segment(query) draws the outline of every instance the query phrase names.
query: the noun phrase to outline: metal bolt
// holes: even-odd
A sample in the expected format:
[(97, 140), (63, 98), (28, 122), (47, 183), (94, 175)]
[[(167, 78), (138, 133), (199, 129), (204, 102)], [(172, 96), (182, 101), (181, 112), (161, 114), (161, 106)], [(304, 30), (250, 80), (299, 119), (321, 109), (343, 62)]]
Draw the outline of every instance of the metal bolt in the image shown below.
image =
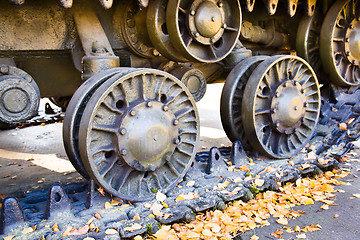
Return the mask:
[(223, 26), (223, 28), (227, 28), (227, 24), (223, 24), (222, 28)]
[(216, 18), (215, 20), (215, 17), (211, 17), (211, 21), (214, 22), (215, 22)]
[(350, 52), (348, 50), (346, 53), (347, 56), (350, 56)]
[(300, 92), (303, 93), (306, 91), (303, 89), (301, 89)]
[(287, 82), (284, 82), (283, 86), (286, 87), (287, 87), (288, 83), (287, 85)]
[(345, 38), (345, 42), (349, 42), (349, 38)]
[(168, 112), (168, 106), (164, 105), (163, 104), (162, 110), (166, 112), (167, 110)]
[(295, 80), (292, 82), (295, 87), (297, 83), (297, 82)]
[(298, 106), (294, 106), (294, 110), (297, 111), (298, 110)]
[(178, 125), (179, 121), (176, 119), (173, 120), (173, 125), (176, 126)]
[(127, 131), (126, 130), (125, 128), (121, 128), (120, 130), (120, 134), (123, 135), (125, 135)]
[(304, 104), (305, 109), (307, 106), (308, 108), (308, 103), (306, 101)]
[(122, 156), (126, 156), (127, 154), (127, 150), (125, 149), (121, 149), (120, 153), (121, 153)]
[(199, 37), (199, 33), (197, 32), (195, 33), (194, 34), (195, 37)]
[(351, 23), (349, 26), (350, 29), (353, 29), (353, 25)]
[(136, 111), (132, 110), (130, 113), (131, 116), (135, 116), (136, 115)]
[(279, 121), (278, 123), (277, 121), (275, 124), (276, 127), (279, 127), (280, 125)]
[(1, 66), (0, 69), (1, 73), (5, 74), (8, 73), (9, 70), (7, 66)]
[(218, 7), (222, 7), (223, 5), (223, 3), (221, 2), (219, 2), (217, 3)]
[(173, 141), (174, 144), (178, 144), (179, 143), (179, 139), (178, 138), (174, 138)]
[(274, 113), (272, 114), (276, 113), (276, 108), (272, 108), (271, 111), (271, 113)]
[(171, 156), (168, 156), (164, 159), (168, 162), (171, 160)]
[(212, 37), (210, 40), (210, 43), (214, 43), (214, 39)]
[(193, 10), (190, 12), (190, 15), (194, 16), (196, 12)]
[(352, 60), (352, 64), (355, 64), (355, 60)]
[(147, 101), (146, 106), (150, 108), (151, 106), (152, 108), (152, 102), (148, 102)]
[(280, 93), (279, 92), (275, 92), (275, 97), (278, 98), (280, 97)]

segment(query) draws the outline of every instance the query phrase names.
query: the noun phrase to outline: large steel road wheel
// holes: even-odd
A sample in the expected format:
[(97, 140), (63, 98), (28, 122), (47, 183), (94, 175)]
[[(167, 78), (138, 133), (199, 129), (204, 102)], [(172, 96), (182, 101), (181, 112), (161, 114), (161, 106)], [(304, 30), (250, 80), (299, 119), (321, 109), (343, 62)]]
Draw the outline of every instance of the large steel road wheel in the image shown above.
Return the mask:
[(242, 103), (244, 90), (250, 76), (253, 71), (258, 65), (260, 63), (268, 57), (266, 56), (257, 56), (251, 57), (245, 59), (236, 65), (229, 74), (225, 82), (222, 93), (221, 98), (221, 103), (220, 107), (221, 119), (223, 127), (229, 139), (233, 142), (239, 139), (243, 144), (247, 145), (246, 141), (244, 137), (244, 132), (242, 116)]
[(335, 2), (327, 13), (323, 23), (321, 31), (320, 46), (321, 59), (324, 66), (328, 66), (324, 69), (330, 76), (330, 80), (339, 85), (346, 86), (354, 86), (360, 84), (360, 1), (354, 0), (343, 0), (341, 1), (335, 1)]
[[(321, 78), (323, 73), (320, 55), (320, 36), (321, 28), (324, 17), (320, 6), (317, 6), (314, 13), (311, 17), (305, 16), (301, 20), (299, 24), (297, 33), (296, 42), (296, 49), (298, 52), (299, 56), (306, 60), (312, 67), (317, 74), (318, 77)], [(323, 81), (328, 81), (325, 77)], [(318, 80), (323, 80), (322, 78)]]
[(221, 1), (211, 0), (169, 0), (166, 11), (166, 18), (167, 28), (172, 44), (177, 47), (184, 57), (191, 61), (208, 62), (217, 62), (225, 58), (234, 48), (240, 33), (241, 21), (241, 12), (240, 5), (238, 0), (225, 0)]
[(262, 153), (274, 158), (288, 158), (293, 156), (301, 150), (311, 138), (318, 120), (320, 111), (320, 95), (319, 86), (316, 75), (308, 63), (297, 56), (276, 56), (268, 58), (258, 65), (251, 75), (245, 88), (242, 103), (242, 113), (245, 135), (252, 147)]
[(189, 91), (180, 81), (170, 74), (158, 70), (148, 69), (134, 69), (126, 72), (120, 71), (97, 89), (88, 102), (81, 119), (79, 134), (80, 153), (83, 164), (91, 178), (108, 192), (123, 199), (135, 201), (143, 201), (154, 197), (154, 190), (166, 192), (177, 184), (183, 177), (193, 162), (198, 145), (199, 119), (195, 103)]
[(80, 86), (74, 94), (69, 103), (66, 111), (63, 126), (63, 136), (64, 146), (68, 157), (74, 167), (81, 175), (87, 179), (89, 179), (89, 176), (86, 171), (83, 165), (80, 157), (78, 140), (79, 138), (79, 131), (80, 121), (83, 114), (84, 109), (88, 102), (90, 98), (97, 88), (107, 80), (119, 72), (119, 68), (114, 68), (99, 73), (95, 75), (90, 78)]

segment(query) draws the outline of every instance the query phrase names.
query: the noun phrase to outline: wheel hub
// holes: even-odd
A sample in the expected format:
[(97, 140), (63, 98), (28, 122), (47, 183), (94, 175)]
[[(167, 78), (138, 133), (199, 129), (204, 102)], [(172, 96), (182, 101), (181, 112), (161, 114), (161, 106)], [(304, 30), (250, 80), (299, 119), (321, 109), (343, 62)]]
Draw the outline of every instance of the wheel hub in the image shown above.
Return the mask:
[(163, 103), (155, 101), (150, 101), (148, 102), (143, 102), (130, 109), (123, 119), (121, 120), (119, 129), (121, 134), (118, 137), (118, 148), (124, 160), (130, 166), (140, 171), (153, 171), (163, 165), (173, 153), (178, 142), (178, 129), (177, 125), (178, 121), (172, 111), (168, 110)]
[(4, 108), (10, 112), (15, 113), (19, 113), (24, 110), (28, 104), (28, 98), (26, 94), (22, 91), (18, 89), (10, 89), (4, 93), (1, 100), (2, 100), (2, 104), (4, 105)]
[(346, 32), (345, 43), (345, 51), (347, 58), (352, 64), (356, 65), (360, 65), (360, 18), (357, 18), (352, 21), (348, 27)]
[(271, 112), (272, 120), (279, 132), (289, 134), (294, 132), (301, 124), (300, 120), (304, 116), (305, 112), (304, 103), (306, 98), (304, 93), (301, 93), (301, 85), (297, 82), (288, 80), (279, 86), (276, 90), (272, 100), (272, 104)]
[(223, 33), (223, 29), (224, 15), (225, 17), (223, 6), (221, 2), (217, 3), (213, 1), (205, 1), (195, 0), (191, 6), (189, 11), (188, 22), (191, 33), (194, 38), (199, 42), (203, 44), (208, 45), (214, 43), (220, 39)]

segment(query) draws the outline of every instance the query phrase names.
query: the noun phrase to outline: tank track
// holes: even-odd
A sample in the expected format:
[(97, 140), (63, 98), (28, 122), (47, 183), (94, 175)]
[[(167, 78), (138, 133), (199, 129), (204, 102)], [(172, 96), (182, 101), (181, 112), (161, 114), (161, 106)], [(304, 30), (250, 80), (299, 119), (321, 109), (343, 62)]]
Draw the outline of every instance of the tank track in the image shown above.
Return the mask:
[[(100, 210), (102, 218), (93, 220), (94, 224), (99, 228), (100, 232), (89, 232), (86, 236), (98, 239), (121, 239), (134, 237), (139, 234), (152, 233), (156, 232), (161, 224), (168, 224), (181, 221), (189, 222), (195, 219), (195, 213), (213, 209), (224, 209), (227, 202), (240, 199), (246, 201), (254, 198), (252, 185), (253, 179), (236, 184), (233, 180), (238, 177), (244, 178), (251, 174), (258, 175), (265, 180), (265, 184), (257, 189), (261, 191), (271, 190), (276, 191), (279, 187), (278, 183), (294, 182), (301, 177), (317, 175), (334, 168), (338, 168), (341, 163), (340, 159), (353, 147), (352, 141), (359, 139), (360, 115), (360, 88), (346, 89), (334, 87), (331, 90), (332, 100), (322, 99), (321, 119), (308, 146), (291, 160), (294, 164), (288, 164), (290, 159), (283, 161), (270, 160), (257, 162), (253, 165), (248, 165), (249, 159), (240, 142), (235, 142), (232, 147), (213, 148), (208, 152), (199, 152), (191, 169), (185, 176), (183, 181), (166, 194), (167, 198), (164, 202), (168, 207), (161, 210), (166, 214), (170, 214), (168, 218), (157, 217), (154, 219), (147, 216), (152, 213), (148, 207), (154, 204), (156, 200), (138, 203), (122, 202), (123, 205), (104, 210), (104, 204), (112, 199), (108, 194), (103, 196), (97, 191), (93, 181), (78, 183), (72, 183), (62, 186), (56, 184), (51, 187), (49, 191), (38, 191), (27, 193), (21, 200), (11, 197), (5, 198), (2, 202), (0, 225), (0, 233), (16, 235), (15, 239), (22, 239), (21, 231), (24, 227), (37, 225), (37, 230), (26, 236), (32, 239), (60, 239), (63, 232), (53, 232), (50, 227), (56, 222), (62, 230), (68, 225), (78, 228), (82, 226)], [(197, 193), (197, 198), (175, 202), (180, 193), (186, 194)], [(248, 173), (241, 171), (229, 171), (230, 166), (238, 167), (242, 165), (247, 165), (249, 169)], [(230, 183), (225, 190), (218, 190), (208, 191), (226, 181)], [(134, 223), (139, 223), (143, 228), (130, 232), (125, 230)], [(119, 235), (105, 235), (105, 230), (110, 228), (119, 229)], [(281, 170), (268, 173), (262, 170), (270, 165)], [(339, 123), (346, 123), (348, 129), (344, 130), (339, 129)], [(299, 167), (305, 163), (310, 164), (308, 168), (300, 171)], [(329, 160), (325, 165), (317, 160), (321, 157)], [(71, 239), (83, 239), (85, 236), (71, 236)], [(315, 158), (308, 158), (310, 152), (316, 153)], [(195, 184), (191, 187), (187, 182), (195, 179)], [(140, 215), (140, 220), (133, 220), (135, 215)], [(254, 160), (258, 156), (251, 156)], [(280, 179), (279, 172), (283, 173)]]

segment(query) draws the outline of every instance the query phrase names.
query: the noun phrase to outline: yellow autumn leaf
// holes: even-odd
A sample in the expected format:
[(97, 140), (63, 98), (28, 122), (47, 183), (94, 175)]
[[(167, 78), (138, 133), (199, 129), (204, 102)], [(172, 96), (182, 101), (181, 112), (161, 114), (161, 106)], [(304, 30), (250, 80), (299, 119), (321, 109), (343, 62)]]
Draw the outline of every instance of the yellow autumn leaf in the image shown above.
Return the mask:
[(184, 200), (186, 199), (182, 196), (178, 196), (175, 200), (177, 202)]
[(22, 231), (22, 234), (27, 234), (32, 232), (35, 230), (31, 227), (26, 227), (28, 228), (24, 228)]
[(214, 236), (213, 235), (213, 234), (209, 229), (205, 229), (202, 231), (202, 235), (208, 237)]
[(304, 233), (296, 235), (297, 238), (300, 239), (306, 239), (306, 235), (307, 234)]
[(288, 224), (288, 220), (285, 218), (280, 218), (276, 220), (276, 222), (282, 225), (287, 225)]
[(11, 240), (16, 236), (14, 235), (9, 235), (5, 237), (2, 238), (5, 240)]
[(251, 236), (250, 240), (258, 240), (260, 238), (258, 236), (254, 235), (252, 236)]
[(118, 234), (118, 231), (114, 229), (108, 228), (110, 229), (105, 230), (105, 234), (107, 235)]
[(109, 209), (113, 208), (113, 205), (110, 204), (112, 203), (106, 202), (105, 203), (105, 209)]
[(360, 194), (353, 194), (354, 197), (359, 198), (360, 198)]
[(132, 218), (135, 220), (140, 220), (140, 218), (139, 214), (137, 214)]
[(141, 226), (139, 223), (135, 223), (133, 224), (129, 227), (125, 227), (124, 230), (130, 232), (132, 232), (138, 230), (142, 228), (142, 224)]
[(325, 204), (320, 207), (320, 208), (324, 210), (328, 210), (329, 209), (329, 205)]
[(135, 236), (133, 240), (143, 240), (143, 237), (139, 236), (141, 235), (136, 235), (138, 236)]
[(260, 187), (263, 186), (263, 185), (265, 181), (262, 179), (255, 179), (255, 181), (254, 182), (256, 187)]

